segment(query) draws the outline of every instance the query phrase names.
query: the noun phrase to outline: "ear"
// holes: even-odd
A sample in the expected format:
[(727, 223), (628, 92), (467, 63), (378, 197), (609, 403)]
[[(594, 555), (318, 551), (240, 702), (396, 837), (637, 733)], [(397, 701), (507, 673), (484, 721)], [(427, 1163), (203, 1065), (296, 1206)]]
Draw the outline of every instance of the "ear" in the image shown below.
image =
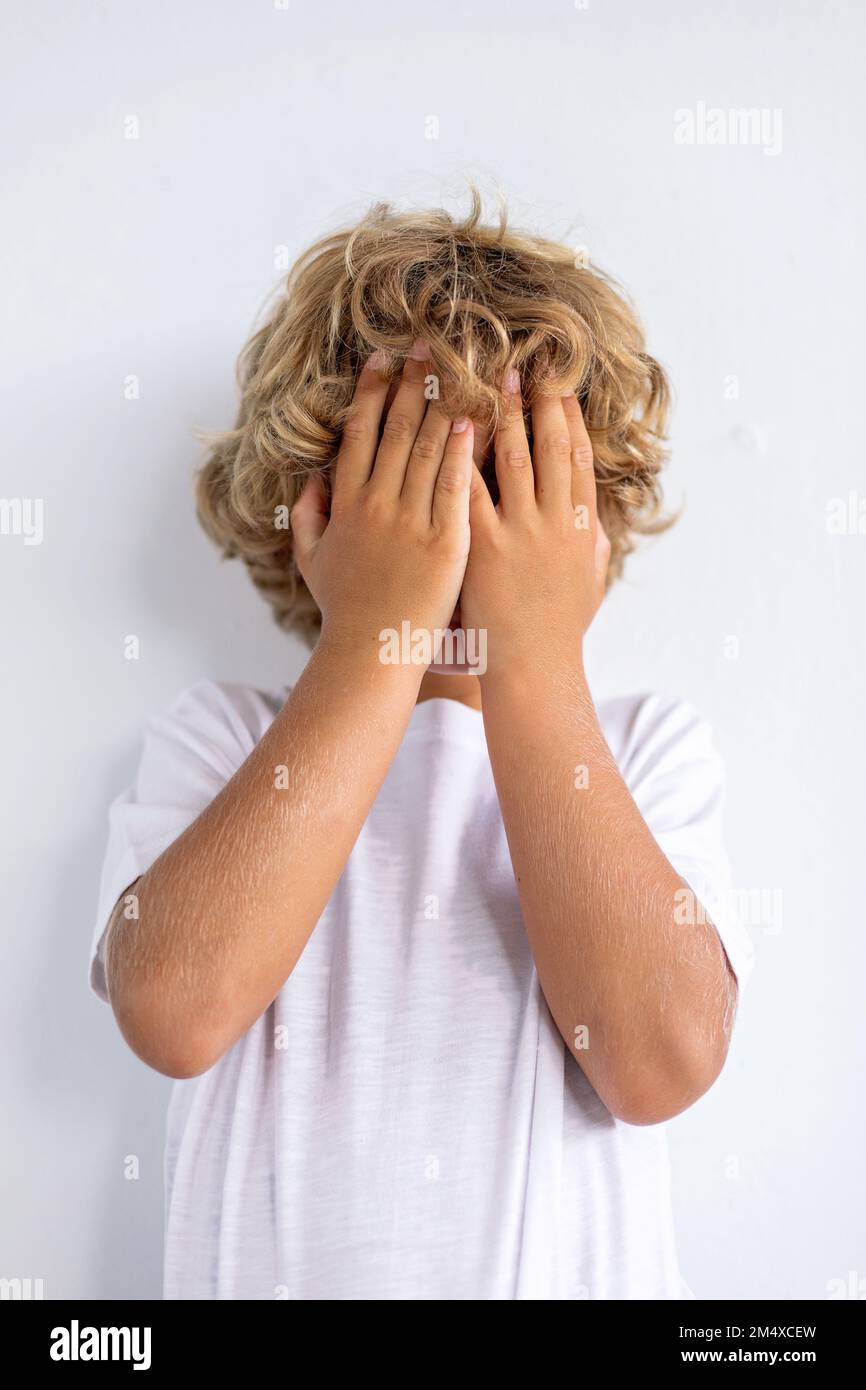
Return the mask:
[(302, 573), (305, 561), (310, 557), (326, 528), (329, 520), (328, 498), (324, 479), (318, 471), (310, 475), (304, 488), (291, 510), (290, 521), (296, 562)]
[(602, 591), (605, 589), (611, 552), (611, 543), (602, 522), (600, 514), (597, 521), (597, 527), (594, 557), (595, 574), (597, 582)]

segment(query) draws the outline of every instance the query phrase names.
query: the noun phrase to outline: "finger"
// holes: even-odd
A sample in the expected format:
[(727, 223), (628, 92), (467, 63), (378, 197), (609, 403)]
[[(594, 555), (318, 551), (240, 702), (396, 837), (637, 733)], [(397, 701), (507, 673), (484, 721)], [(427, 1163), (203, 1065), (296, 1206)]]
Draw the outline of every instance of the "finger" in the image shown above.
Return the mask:
[(450, 435), (452, 420), (435, 401), (431, 400), (412, 447), (401, 494), (401, 502), (409, 511), (416, 512), (429, 520), (432, 514), (434, 492), (444, 453)]
[(473, 470), (470, 487), (469, 510), (470, 531), (474, 534), (497, 527), (499, 523), (499, 516), (487, 485), (477, 465), (473, 464)]
[(335, 466), (333, 489), (335, 502), (356, 493), (369, 479), (373, 466), (379, 441), (379, 425), (390, 382), (385, 372), (388, 364), (387, 354), (378, 349), (367, 362), (359, 375), (349, 417), (345, 423)]
[(424, 392), (430, 366), (428, 345), (421, 339), (414, 343), (409, 355), (405, 360), (396, 395), (387, 410), (369, 484), (371, 490), (394, 497), (399, 496), (403, 485), (412, 449), (425, 416), (428, 403)]
[(469, 497), (472, 474), (474, 429), (471, 420), (464, 417), (452, 423), (435, 484), (432, 509), (432, 519), (434, 527), (440, 533), (457, 530), (469, 523)]
[(536, 503), (543, 510), (564, 510), (571, 505), (572, 482), (571, 478), (572, 456), (571, 432), (561, 397), (538, 395), (532, 405), (533, 441), (532, 452)]
[(562, 398), (562, 405), (568, 425), (571, 444), (571, 500), (575, 510), (575, 524), (584, 519), (588, 530), (594, 535), (597, 527), (597, 494), (592, 446), (577, 397), (571, 392)]
[(303, 490), (293, 506), (290, 515), (291, 531), (295, 558), (300, 569), (313, 552), (328, 524), (328, 500), (324, 480), (321, 474), (316, 472), (309, 477)]
[(535, 506), (535, 488), (531, 455), (524, 423), (519, 375), (516, 369), (510, 369), (505, 385), (505, 417), (495, 436), (495, 465), (503, 514), (527, 509)]

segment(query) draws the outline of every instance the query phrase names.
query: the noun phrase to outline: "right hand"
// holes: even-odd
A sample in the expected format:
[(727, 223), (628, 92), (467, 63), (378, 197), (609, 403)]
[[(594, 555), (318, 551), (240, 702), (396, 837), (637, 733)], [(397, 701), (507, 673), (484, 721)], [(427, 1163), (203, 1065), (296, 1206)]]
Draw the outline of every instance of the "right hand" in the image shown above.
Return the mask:
[(430, 631), (447, 627), (457, 604), (470, 548), (469, 497), (473, 474), (473, 429), (471, 421), (454, 421), (425, 396), (425, 379), (431, 367), (424, 343), (416, 343), (407, 359), (379, 439), (379, 428), (390, 382), (380, 369), (385, 358), (375, 353), (361, 372), (335, 464), (330, 515), (322, 475), (313, 474), (290, 514), (297, 566), (322, 614), (322, 639), (365, 648), (378, 642), (381, 629), (400, 630), (403, 621)]

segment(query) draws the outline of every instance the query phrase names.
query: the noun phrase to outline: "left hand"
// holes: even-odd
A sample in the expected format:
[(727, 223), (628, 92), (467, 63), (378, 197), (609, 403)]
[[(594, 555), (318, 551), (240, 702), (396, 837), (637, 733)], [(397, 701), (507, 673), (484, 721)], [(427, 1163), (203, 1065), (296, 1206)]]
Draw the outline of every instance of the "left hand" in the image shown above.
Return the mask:
[(576, 395), (538, 397), (532, 407), (533, 449), (531, 454), (524, 424), (519, 378), (513, 370), (506, 386), (507, 412), (495, 439), (495, 465), (501, 501), (495, 506), (480, 473), (475, 468), (470, 506), (470, 552), (460, 601), (461, 627), (487, 630), (487, 673), (501, 671), (515, 663), (543, 664), (552, 656), (582, 670), (582, 640), (604, 596), (610, 544), (598, 517), (592, 447)]

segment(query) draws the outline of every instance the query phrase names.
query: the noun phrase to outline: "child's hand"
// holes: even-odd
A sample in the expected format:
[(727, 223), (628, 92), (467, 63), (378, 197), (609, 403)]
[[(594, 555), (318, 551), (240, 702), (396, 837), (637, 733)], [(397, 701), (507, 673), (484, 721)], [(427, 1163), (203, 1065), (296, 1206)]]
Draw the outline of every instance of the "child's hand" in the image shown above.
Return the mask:
[(487, 672), (500, 671), (514, 663), (546, 664), (551, 656), (579, 667), (582, 659), (582, 639), (603, 597), (611, 545), (598, 518), (592, 449), (576, 396), (538, 398), (532, 408), (533, 449), (531, 458), (523, 417), (519, 378), (514, 371), (507, 386), (508, 412), (495, 440), (495, 460), (500, 499), (496, 507), (479, 473), (475, 471), (470, 508), (471, 548), (461, 599), (461, 626), (487, 630)]
[(469, 549), (469, 498), (473, 466), (473, 428), (470, 421), (452, 421), (435, 402), (425, 399), (426, 344), (416, 343), (406, 363), (379, 439), (380, 421), (389, 389), (381, 354), (374, 354), (361, 373), (336, 462), (330, 516), (322, 478), (315, 474), (291, 511), (296, 564), (322, 612), (322, 637), (351, 647), (375, 645), (383, 628), (401, 629), (402, 621), (429, 630), (447, 627), (457, 603)]

